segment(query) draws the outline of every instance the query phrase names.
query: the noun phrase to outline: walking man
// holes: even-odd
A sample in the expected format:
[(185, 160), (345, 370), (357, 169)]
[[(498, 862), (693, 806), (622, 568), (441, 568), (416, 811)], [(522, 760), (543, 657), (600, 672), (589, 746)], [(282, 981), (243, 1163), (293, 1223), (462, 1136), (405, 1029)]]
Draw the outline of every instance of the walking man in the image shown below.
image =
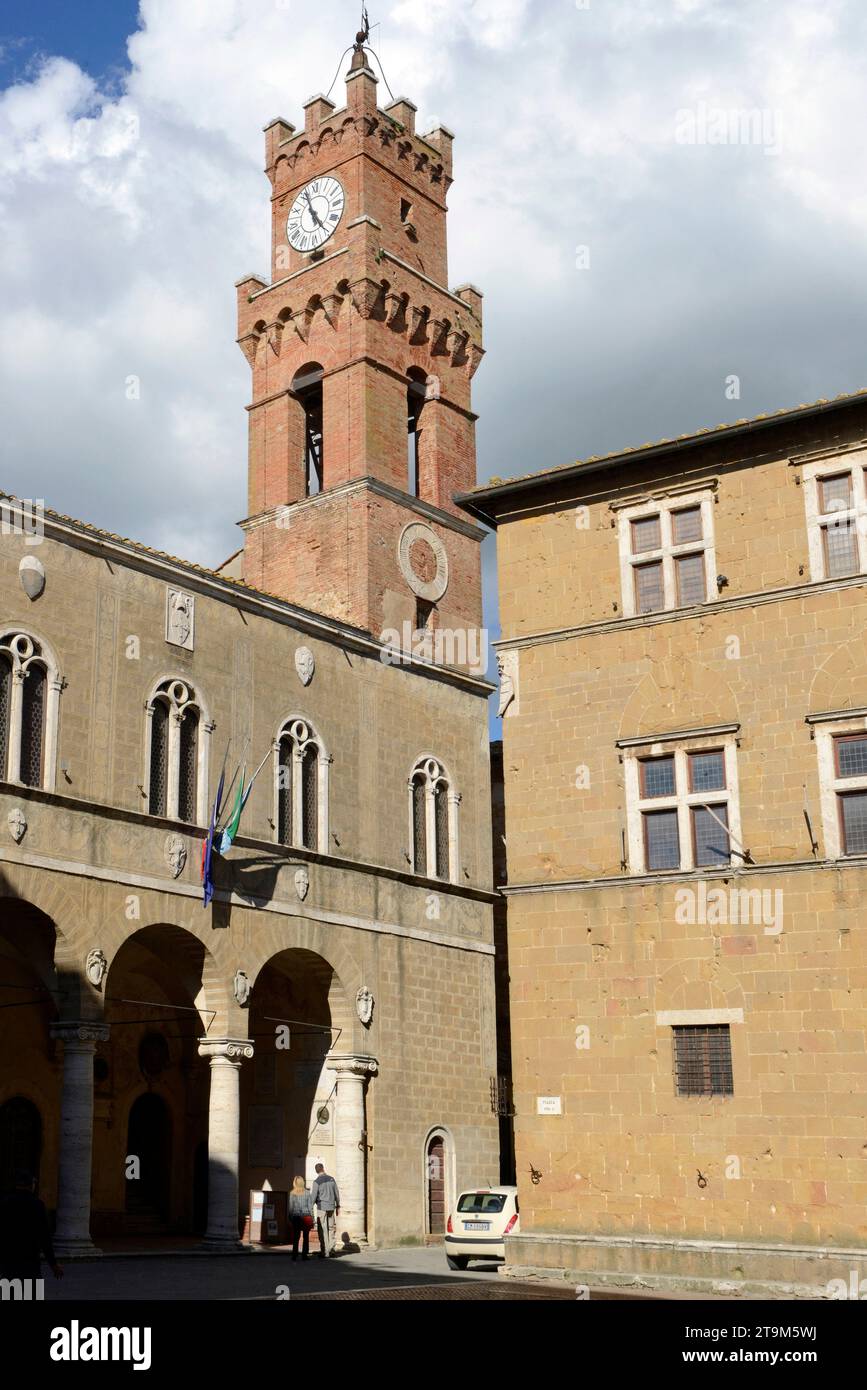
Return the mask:
[(315, 1167), (316, 1177), (313, 1183), (311, 1193), (313, 1204), (318, 1207), (319, 1215), (318, 1224), (320, 1243), (320, 1259), (335, 1255), (336, 1217), (340, 1208), (340, 1199), (339, 1192), (335, 1179), (326, 1173), (322, 1163), (317, 1163)]
[(31, 1172), (17, 1171), (14, 1178), (15, 1189), (0, 1199), (0, 1278), (21, 1283), (21, 1298), (38, 1298), (37, 1286), (41, 1276), (41, 1260), (44, 1256), (55, 1278), (63, 1278), (63, 1271), (54, 1253), (45, 1206), (35, 1194), (35, 1181)]

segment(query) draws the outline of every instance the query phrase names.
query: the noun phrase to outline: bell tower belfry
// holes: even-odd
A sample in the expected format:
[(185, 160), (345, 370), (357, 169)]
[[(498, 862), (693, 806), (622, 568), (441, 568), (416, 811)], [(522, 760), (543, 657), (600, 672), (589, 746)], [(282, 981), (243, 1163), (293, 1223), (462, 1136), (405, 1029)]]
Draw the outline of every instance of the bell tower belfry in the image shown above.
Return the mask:
[(249, 488), (242, 575), (249, 585), (375, 634), (424, 626), (460, 629), (481, 627), (480, 531), (453, 502), (453, 495), (476, 484), (471, 382), (482, 356), (482, 294), (471, 285), (448, 289), (446, 195), (452, 179), (452, 133), (443, 126), (418, 136), (413, 103), (402, 97), (383, 109), (377, 105), (378, 82), (360, 33), (346, 78), (346, 103), (340, 110), (324, 95), (305, 103), (303, 131), (278, 118), (266, 126), (266, 171), (272, 187), (272, 262), (270, 283), (251, 275), (238, 282), (238, 342), (252, 369), (253, 390), (249, 413)]

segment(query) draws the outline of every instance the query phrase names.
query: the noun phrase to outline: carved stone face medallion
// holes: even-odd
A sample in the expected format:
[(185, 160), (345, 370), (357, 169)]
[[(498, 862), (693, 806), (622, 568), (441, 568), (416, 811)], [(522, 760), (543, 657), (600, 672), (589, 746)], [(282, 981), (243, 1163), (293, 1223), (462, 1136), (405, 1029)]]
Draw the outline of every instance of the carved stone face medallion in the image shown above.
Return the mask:
[(165, 855), (166, 861), (172, 871), (174, 878), (178, 878), (184, 869), (187, 858), (187, 850), (186, 845), (182, 837), (176, 834), (171, 834), (166, 837), (165, 846)]
[(368, 1026), (371, 1022), (374, 1005), (374, 997), (371, 992), (366, 986), (362, 986), (358, 991), (356, 997), (356, 1008), (359, 1019), (364, 1026)]
[(85, 972), (90, 983), (97, 989), (101, 988), (108, 966), (107, 958), (101, 948), (94, 948), (88, 953), (85, 966)]
[(297, 673), (304, 686), (309, 686), (315, 671), (315, 659), (311, 650), (306, 647), (301, 647), (296, 650), (294, 661)]

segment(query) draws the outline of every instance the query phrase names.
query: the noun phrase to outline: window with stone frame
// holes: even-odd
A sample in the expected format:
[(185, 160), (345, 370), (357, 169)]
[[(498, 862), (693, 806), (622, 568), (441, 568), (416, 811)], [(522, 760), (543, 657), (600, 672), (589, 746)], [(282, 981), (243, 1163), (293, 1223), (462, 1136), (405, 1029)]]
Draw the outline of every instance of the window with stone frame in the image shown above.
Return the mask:
[(199, 697), (187, 680), (172, 678), (160, 682), (153, 691), (146, 705), (146, 782), (149, 814), (191, 824), (204, 825), (208, 818), (207, 789), (209, 736), (212, 727), (205, 718)]
[(671, 872), (713, 868), (730, 864), (739, 847), (740, 827), (737, 791), (736, 744), (732, 737), (691, 739), (686, 735), (667, 741), (646, 741), (623, 749), (624, 758), (630, 870), (634, 873)]
[(842, 714), (820, 719), (814, 731), (819, 763), (820, 792), (826, 856), (831, 859), (867, 855), (867, 719), (864, 715), (846, 716)]
[(734, 1094), (730, 1025), (726, 1024), (686, 1025), (672, 1027), (675, 1091), (678, 1096), (691, 1097), (729, 1096)]
[(44, 644), (26, 632), (13, 631), (0, 634), (0, 779), (46, 790), (54, 788), (59, 699), (62, 682), (58, 674), (55, 660)]
[(275, 824), (277, 841), (284, 845), (324, 853), (328, 852), (328, 784), (330, 759), (320, 737), (307, 718), (293, 717), (283, 723), (275, 743)]
[(816, 581), (841, 578), (867, 572), (867, 450), (861, 449), (812, 462), (803, 466), (803, 483), (807, 521), (811, 580)]
[(456, 882), (458, 870), (458, 812), (460, 797), (451, 786), (449, 776), (440, 760), (426, 755), (418, 761), (412, 770), (409, 781), (409, 808), (413, 871), (421, 876)]
[(668, 496), (619, 508), (619, 536), (623, 612), (628, 618), (703, 604), (716, 595), (716, 567), (713, 534), (713, 496), (709, 490)]

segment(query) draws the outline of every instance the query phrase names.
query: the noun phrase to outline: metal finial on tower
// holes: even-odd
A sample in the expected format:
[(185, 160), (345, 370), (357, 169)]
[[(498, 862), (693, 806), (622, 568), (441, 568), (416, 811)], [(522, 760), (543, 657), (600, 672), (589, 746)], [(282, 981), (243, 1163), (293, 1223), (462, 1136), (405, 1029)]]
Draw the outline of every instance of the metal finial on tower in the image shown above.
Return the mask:
[(366, 5), (362, 4), (361, 21), (361, 27), (356, 36), (355, 47), (357, 51), (363, 49), (364, 45), (368, 42), (370, 35), (370, 23), (367, 10)]

